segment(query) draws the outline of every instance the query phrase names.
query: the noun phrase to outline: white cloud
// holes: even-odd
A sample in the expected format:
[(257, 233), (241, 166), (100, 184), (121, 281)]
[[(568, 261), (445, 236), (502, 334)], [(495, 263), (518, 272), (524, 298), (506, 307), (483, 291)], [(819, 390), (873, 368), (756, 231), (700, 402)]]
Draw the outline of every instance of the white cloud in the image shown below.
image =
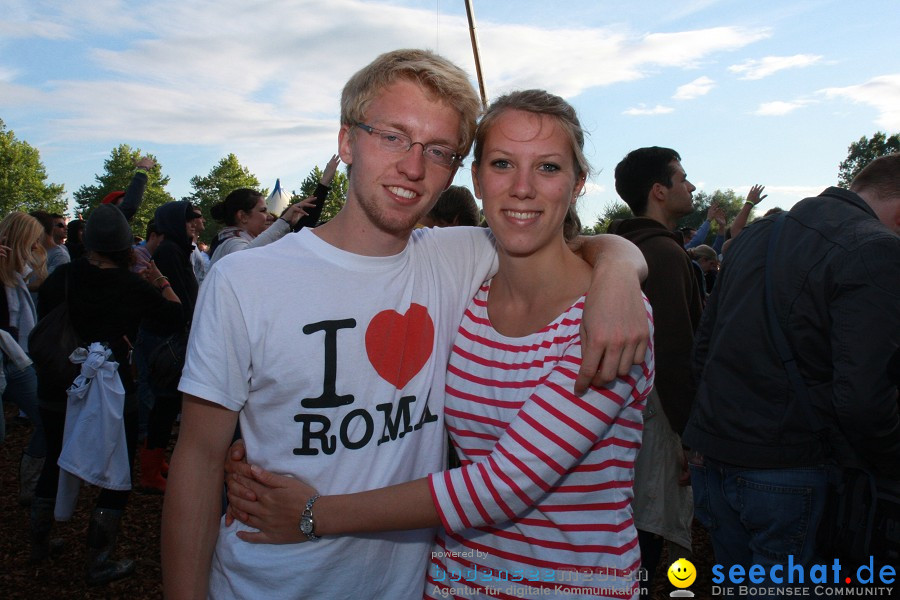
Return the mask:
[(730, 66), (728, 70), (739, 75), (743, 75), (740, 79), (753, 80), (762, 79), (782, 70), (793, 68), (801, 68), (813, 65), (821, 61), (822, 55), (798, 54), (791, 56), (770, 56), (759, 59), (751, 59), (739, 64)]
[(688, 83), (678, 87), (672, 99), (681, 100), (690, 100), (707, 94), (715, 87), (715, 83), (710, 77), (702, 76)]
[(762, 103), (755, 112), (754, 114), (760, 116), (784, 116), (810, 103), (804, 100), (798, 100), (796, 101), (775, 101)]
[(826, 88), (818, 92), (830, 98), (840, 97), (849, 99), (856, 102), (870, 105), (880, 112), (875, 124), (890, 130), (900, 130), (900, 74), (892, 74), (873, 78), (862, 84), (843, 87)]
[(623, 111), (623, 114), (630, 116), (639, 116), (654, 115), (667, 114), (673, 112), (673, 108), (661, 105), (657, 105), (653, 107), (649, 107), (643, 104), (639, 104), (637, 107), (633, 107)]

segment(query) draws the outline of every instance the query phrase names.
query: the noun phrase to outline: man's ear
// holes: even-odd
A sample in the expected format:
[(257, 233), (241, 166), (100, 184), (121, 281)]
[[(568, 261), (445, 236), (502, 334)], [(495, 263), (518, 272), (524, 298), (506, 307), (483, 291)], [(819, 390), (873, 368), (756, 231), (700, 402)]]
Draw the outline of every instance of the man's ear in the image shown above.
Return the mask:
[(351, 143), (352, 135), (350, 130), (352, 126), (346, 125), (342, 125), (339, 132), (339, 156), (342, 162), (348, 166), (352, 164), (352, 145)]
[(480, 188), (480, 184), (478, 178), (478, 164), (473, 162), (471, 169), (471, 173), (474, 191), (475, 196), (479, 199), (482, 199), (482, 196)]

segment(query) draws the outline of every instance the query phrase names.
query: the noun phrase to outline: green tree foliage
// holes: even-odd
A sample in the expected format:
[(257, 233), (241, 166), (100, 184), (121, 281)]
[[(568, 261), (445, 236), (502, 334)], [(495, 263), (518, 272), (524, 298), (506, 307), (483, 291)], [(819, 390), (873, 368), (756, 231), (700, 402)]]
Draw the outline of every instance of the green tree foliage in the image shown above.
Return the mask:
[(16, 139), (13, 131), (7, 130), (4, 122), (0, 118), (0, 217), (17, 210), (28, 212), (39, 209), (54, 213), (64, 214), (67, 209), (64, 186), (46, 182), (47, 176), (38, 151), (26, 142)]
[(210, 242), (223, 225), (212, 220), (210, 210), (213, 205), (225, 199), (229, 193), (240, 188), (248, 188), (258, 190), (264, 195), (268, 195), (268, 190), (259, 188), (260, 184), (258, 179), (245, 167), (240, 164), (236, 156), (232, 153), (219, 161), (205, 177), (197, 176), (191, 178), (190, 182), (194, 192), (186, 199), (200, 207), (206, 221), (206, 228), (201, 236), (201, 240)]
[[(135, 172), (135, 164), (143, 155), (140, 149), (132, 149), (128, 144), (122, 144), (112, 150), (110, 156), (104, 163), (104, 173), (95, 176), (96, 184), (91, 186), (83, 185), (74, 194), (76, 205), (76, 212), (86, 220), (92, 210), (97, 207), (107, 194), (114, 191), (125, 191), (130, 183)], [(160, 165), (156, 164), (148, 173), (148, 184), (141, 204), (131, 223), (133, 233), (143, 236), (146, 230), (146, 226), (158, 206), (175, 199), (164, 189), (170, 178), (162, 175)]]
[(877, 132), (870, 138), (863, 137), (849, 146), (847, 158), (839, 164), (838, 185), (848, 189), (853, 178), (868, 164), (876, 158), (890, 154), (900, 152), (900, 133), (895, 133), (889, 137), (883, 132)]
[[(348, 179), (344, 173), (337, 171), (333, 179), (330, 190), (326, 198), (320, 219), (321, 222), (326, 222), (333, 218), (343, 206), (347, 199)], [(316, 165), (310, 173), (301, 183), (299, 192), (292, 190), (292, 201), (296, 202), (310, 196), (314, 193), (318, 183), (322, 176), (322, 171)]]
[[(712, 194), (702, 191), (695, 194), (693, 199), (695, 208), (694, 212), (682, 218), (678, 224), (678, 228), (689, 227), (696, 229), (706, 220), (707, 211), (714, 202), (724, 209), (726, 217), (726, 226), (730, 225), (747, 199), (743, 196), (737, 195), (732, 189), (726, 190), (715, 190)], [(711, 244), (717, 233), (715, 224), (713, 224), (704, 243)], [(749, 222), (753, 220), (753, 212), (751, 211)]]
[[(737, 195), (734, 191), (729, 189), (724, 191), (716, 189), (713, 193), (699, 192), (694, 195), (694, 212), (682, 218), (678, 224), (678, 228), (687, 227), (698, 228), (705, 221), (707, 212), (710, 206), (714, 202), (724, 209), (726, 216), (726, 226), (730, 225), (745, 202), (745, 197)], [(587, 234), (596, 234), (605, 233), (613, 220), (628, 218), (633, 216), (628, 206), (621, 201), (614, 201), (607, 204), (602, 215), (598, 219), (593, 228), (587, 228), (582, 231)], [(714, 224), (707, 238), (706, 243), (711, 244), (717, 232)]]
[(606, 233), (610, 224), (615, 220), (629, 218), (633, 216), (629, 207), (624, 203), (620, 201), (607, 202), (602, 215), (598, 219), (593, 228), (583, 228), (583, 233), (588, 234), (597, 234)]

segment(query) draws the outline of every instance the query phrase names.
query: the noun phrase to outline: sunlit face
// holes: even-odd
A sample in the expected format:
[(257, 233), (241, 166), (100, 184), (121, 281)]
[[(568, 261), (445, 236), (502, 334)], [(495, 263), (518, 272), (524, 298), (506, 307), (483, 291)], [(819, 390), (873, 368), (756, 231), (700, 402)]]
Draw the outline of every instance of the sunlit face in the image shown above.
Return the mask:
[(496, 119), (485, 137), (480, 163), (472, 168), (473, 180), (477, 197), (482, 199), (484, 214), (502, 250), (510, 255), (528, 255), (554, 244), (564, 244), (563, 225), (567, 211), (579, 195), (584, 184), (584, 178), (578, 173), (571, 140), (556, 118), (518, 110), (507, 110)]
[(56, 244), (63, 244), (65, 241), (67, 236), (67, 232), (65, 219), (61, 218), (53, 218), (53, 226), (54, 224), (52, 235), (53, 239)]
[(432, 97), (417, 83), (400, 79), (382, 89), (366, 109), (365, 124), (378, 129), (400, 132), (410, 137), (415, 142), (407, 152), (393, 153), (381, 147), (377, 136), (367, 133), (358, 127), (342, 126), (339, 141), (341, 160), (352, 166), (347, 206), (348, 216), (361, 228), (374, 228), (404, 243), (417, 222), (429, 211), (452, 178), (456, 170), (426, 160), (422, 154), (422, 144), (436, 143), (455, 148), (459, 145), (460, 116), (457, 110), (437, 98)]
[(674, 160), (669, 165), (673, 169), (672, 180), (672, 186), (667, 189), (667, 197), (665, 205), (666, 211), (673, 216), (680, 217), (691, 213), (694, 209), (692, 199), (692, 192), (696, 190), (695, 186), (688, 180), (680, 161)]
[(265, 198), (259, 196), (255, 205), (250, 211), (238, 211), (237, 215), (239, 227), (254, 237), (258, 236), (266, 228), (267, 222), (267, 208), (265, 202)]

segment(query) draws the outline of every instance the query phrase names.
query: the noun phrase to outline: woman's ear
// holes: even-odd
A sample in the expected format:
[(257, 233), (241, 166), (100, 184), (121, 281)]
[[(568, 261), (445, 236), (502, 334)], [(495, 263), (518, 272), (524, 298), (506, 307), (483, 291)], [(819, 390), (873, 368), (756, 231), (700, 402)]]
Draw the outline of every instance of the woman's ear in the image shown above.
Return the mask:
[(473, 162), (471, 168), (471, 173), (474, 191), (475, 196), (479, 199), (483, 199), (482, 198), (478, 176), (478, 169), (479, 165)]
[(578, 197), (580, 197), (584, 191), (584, 188), (586, 184), (586, 179), (585, 175), (581, 175), (576, 183), (573, 193), (572, 201), (569, 203), (574, 205)]

